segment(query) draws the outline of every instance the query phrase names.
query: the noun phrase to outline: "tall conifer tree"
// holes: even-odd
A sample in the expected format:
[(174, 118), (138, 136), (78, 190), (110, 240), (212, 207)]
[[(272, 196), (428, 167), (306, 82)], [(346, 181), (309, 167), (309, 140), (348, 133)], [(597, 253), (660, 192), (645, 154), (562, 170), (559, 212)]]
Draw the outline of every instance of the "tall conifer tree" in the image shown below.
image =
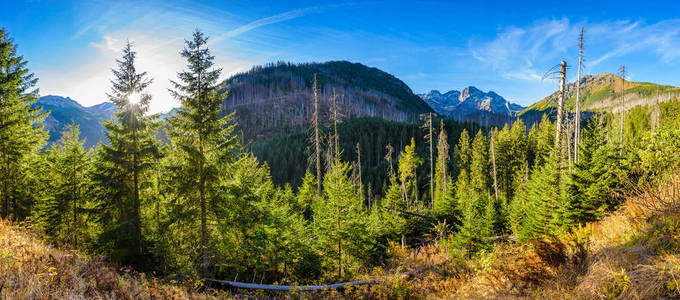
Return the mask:
[(182, 105), (174, 117), (169, 119), (172, 128), (170, 136), (176, 151), (177, 165), (173, 166), (175, 170), (177, 187), (178, 208), (188, 219), (199, 220), (200, 243), (199, 250), (201, 275), (206, 276), (208, 272), (210, 240), (208, 218), (213, 215), (219, 192), (217, 188), (221, 176), (226, 170), (227, 164), (234, 160), (234, 150), (239, 141), (232, 135), (235, 125), (230, 123), (233, 113), (223, 118), (220, 114), (223, 96), (218, 95), (218, 80), (222, 69), (213, 69), (213, 57), (207, 46), (208, 37), (198, 30), (193, 33), (192, 39), (185, 41), (186, 46), (180, 53), (187, 61), (188, 70), (178, 73), (179, 81), (171, 81), (174, 88), (171, 93)]
[(85, 150), (83, 145), (85, 141), (79, 139), (80, 132), (78, 125), (71, 124), (64, 129), (61, 137), (46, 154), (48, 163), (48, 177), (50, 188), (49, 194), (43, 200), (38, 207), (37, 215), (39, 222), (50, 236), (57, 241), (63, 243), (69, 243), (73, 247), (78, 247), (83, 232), (82, 207), (89, 198), (88, 191), (90, 187), (91, 161), (88, 151)]
[(38, 91), (31, 89), (37, 84), (37, 78), (26, 67), (27, 63), (22, 56), (17, 54), (17, 47), (4, 29), (0, 29), (0, 203), (0, 216), (6, 218), (22, 218), (28, 215), (31, 203), (30, 188), (26, 183), (26, 179), (29, 169), (26, 160), (31, 153), (35, 153), (44, 146), (47, 135), (43, 130), (43, 126), (38, 124), (42, 123), (47, 114), (41, 112), (41, 107), (30, 108), (37, 101)]
[(159, 149), (155, 134), (158, 127), (155, 121), (159, 116), (148, 114), (149, 106), (152, 97), (146, 91), (152, 81), (145, 72), (138, 73), (135, 66), (136, 53), (132, 49), (132, 44), (128, 42), (122, 52), (122, 58), (116, 60), (118, 68), (113, 70), (112, 90), (106, 96), (118, 107), (114, 119), (103, 122), (109, 144), (101, 144), (95, 174), (95, 179), (101, 188), (99, 196), (99, 208), (102, 213), (100, 220), (104, 223), (105, 232), (101, 237), (104, 246), (108, 247), (114, 259), (126, 264), (143, 264), (142, 207), (146, 199), (141, 199), (141, 189), (148, 185), (149, 177), (144, 175), (151, 170), (159, 155)]

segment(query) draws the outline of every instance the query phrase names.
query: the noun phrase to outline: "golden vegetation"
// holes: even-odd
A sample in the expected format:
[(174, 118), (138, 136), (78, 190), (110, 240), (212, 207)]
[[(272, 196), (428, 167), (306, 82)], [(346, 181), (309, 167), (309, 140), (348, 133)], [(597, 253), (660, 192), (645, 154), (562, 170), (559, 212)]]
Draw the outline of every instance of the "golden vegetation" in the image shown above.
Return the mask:
[(34, 232), (24, 224), (18, 224), (0, 219), (0, 299), (188, 299), (209, 299), (226, 296), (213, 291), (198, 294), (196, 290), (202, 286), (201, 282), (185, 282), (174, 284), (163, 283), (155, 278), (133, 272), (128, 269), (117, 270), (100, 259), (92, 259), (75, 251), (66, 251), (57, 249), (47, 244)]
[(393, 298), (451, 298), (455, 299), (502, 298), (577, 299), (629, 299), (680, 298), (680, 176), (676, 176), (660, 187), (649, 184), (636, 188), (616, 212), (599, 221), (582, 226), (563, 236), (520, 243), (511, 241), (497, 243), (492, 251), (471, 260), (460, 258), (452, 259), (440, 246), (432, 246), (401, 254), (398, 247), (392, 247), (393, 260), (402, 263), (393, 270), (421, 268), (422, 272), (414, 276), (403, 276), (390, 281), (382, 281), (371, 289), (378, 295)]

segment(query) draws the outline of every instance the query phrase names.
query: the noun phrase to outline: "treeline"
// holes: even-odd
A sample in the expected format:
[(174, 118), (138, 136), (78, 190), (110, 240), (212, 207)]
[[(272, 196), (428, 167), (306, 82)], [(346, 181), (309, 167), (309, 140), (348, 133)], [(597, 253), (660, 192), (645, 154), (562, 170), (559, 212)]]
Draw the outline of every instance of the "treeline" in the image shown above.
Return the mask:
[[(342, 161), (357, 162), (359, 153), (361, 153), (362, 182), (364, 182), (366, 196), (384, 195), (389, 179), (388, 171), (390, 167), (386, 158), (388, 145), (396, 149), (403, 149), (414, 137), (416, 144), (416, 152), (419, 157), (425, 157), (429, 150), (425, 142), (426, 133), (422, 128), (423, 122), (404, 123), (376, 118), (355, 118), (338, 124), (337, 129), (339, 139), (340, 157)], [(310, 147), (310, 131), (301, 131), (294, 134), (285, 135), (250, 144), (246, 148), (251, 152), (262, 162), (266, 162), (270, 168), (273, 182), (280, 187), (289, 184), (295, 189), (302, 183), (302, 179), (305, 173), (312, 165), (309, 157), (313, 151)], [(438, 122), (443, 121), (444, 130), (448, 133), (446, 143), (455, 144), (464, 128), (468, 132), (476, 132), (480, 129), (487, 130), (474, 123), (461, 123), (450, 119), (442, 120), (434, 118), (436, 124), (434, 129), (439, 131)], [(321, 128), (323, 148), (328, 150), (326, 156), (330, 155), (331, 146), (333, 141), (334, 126)], [(428, 171), (419, 167), (418, 172), (419, 191), (423, 192), (426, 188)], [(450, 160), (447, 167), (452, 170), (453, 174), (457, 174), (457, 166)], [(325, 169), (330, 165), (327, 159)], [(373, 193), (369, 195), (369, 188)]]

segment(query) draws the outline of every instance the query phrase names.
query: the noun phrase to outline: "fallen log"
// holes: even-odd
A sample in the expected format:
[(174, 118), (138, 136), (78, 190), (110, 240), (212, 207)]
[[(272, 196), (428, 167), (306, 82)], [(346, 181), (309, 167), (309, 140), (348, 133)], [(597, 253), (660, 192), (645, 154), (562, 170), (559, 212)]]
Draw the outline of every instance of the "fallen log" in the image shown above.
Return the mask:
[[(371, 284), (376, 282), (381, 278), (375, 278), (364, 280), (346, 282), (323, 285), (302, 285), (298, 286), (290, 285), (278, 285), (262, 284), (248, 283), (208, 278), (204, 280), (223, 284), (240, 289), (256, 290), (279, 291), (311, 291), (333, 289), (340, 289), (346, 286), (362, 285)], [(401, 273), (401, 275), (413, 275), (421, 270), (415, 270), (417, 271), (412, 271)]]

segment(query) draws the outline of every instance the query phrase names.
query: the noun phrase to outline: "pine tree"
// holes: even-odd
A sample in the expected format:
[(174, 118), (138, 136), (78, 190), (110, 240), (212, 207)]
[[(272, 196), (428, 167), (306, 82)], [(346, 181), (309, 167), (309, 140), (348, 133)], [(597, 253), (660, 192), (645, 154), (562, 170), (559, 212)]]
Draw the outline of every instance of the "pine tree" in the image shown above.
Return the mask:
[[(348, 176), (350, 169), (348, 164), (335, 160), (324, 178), (323, 196), (315, 207), (316, 220), (315, 224), (317, 229), (316, 233), (319, 239), (320, 249), (330, 258), (334, 258), (339, 278), (343, 278), (347, 265), (360, 259), (365, 242), (366, 234), (366, 222), (362, 206), (362, 199), (354, 192), (354, 186)], [(328, 267), (332, 266), (333, 262), (329, 259), (327, 265)]]
[(470, 170), (470, 165), (472, 153), (471, 147), (470, 136), (465, 128), (461, 133), (458, 141), (458, 145), (456, 146), (456, 150), (458, 161), (458, 167), (457, 165), (459, 171), (466, 170), (469, 174)]
[(529, 181), (525, 187), (520, 190), (513, 204), (511, 222), (516, 234), (523, 238), (535, 238), (558, 232), (564, 226), (567, 206), (563, 196), (562, 189), (565, 183), (561, 178), (558, 155), (557, 153), (553, 153), (549, 158), (545, 164), (533, 172)]
[(30, 90), (37, 84), (37, 78), (26, 67), (27, 63), (22, 56), (17, 55), (17, 47), (4, 29), (0, 29), (0, 217), (7, 218), (23, 218), (29, 214), (34, 189), (27, 185), (27, 177), (29, 177), (30, 166), (27, 162), (28, 158), (44, 146), (47, 136), (41, 124), (47, 115), (41, 112), (42, 107), (31, 107), (37, 100), (38, 90)]
[(438, 214), (447, 218), (450, 224), (455, 220), (456, 214), (456, 207), (453, 184), (448, 172), (449, 151), (449, 147), (447, 139), (447, 135), (442, 120), (440, 123), (440, 131), (438, 136), (437, 149), (437, 155), (434, 182), (435, 187), (434, 198), (434, 210)]
[(297, 205), (300, 210), (304, 212), (304, 216), (310, 221), (312, 217), (312, 208), (317, 197), (316, 191), (317, 184), (316, 179), (312, 173), (308, 170), (305, 174), (302, 185), (299, 187), (297, 195)]
[(554, 140), (555, 124), (549, 120), (548, 116), (544, 114), (540, 122), (538, 125), (534, 124), (529, 132), (528, 139), (530, 158), (530, 163), (532, 168), (536, 168), (541, 166), (546, 163), (554, 148)]
[(567, 186), (569, 198), (566, 218), (570, 225), (582, 224), (596, 220), (606, 212), (614, 208), (618, 200), (611, 191), (622, 188), (618, 179), (622, 169), (620, 159), (617, 153), (617, 149), (614, 145), (606, 143), (605, 132), (597, 128), (595, 124), (591, 124), (591, 130), (585, 131), (582, 135), (585, 139), (582, 145), (578, 161), (570, 174), (570, 180)]
[(428, 145), (429, 149), (429, 154), (428, 158), (429, 164), (429, 177), (430, 183), (429, 181), (430, 193), (430, 200), (434, 200), (434, 168), (434, 157), (433, 150), (434, 152), (433, 145), (434, 140), (433, 129), (433, 122), (432, 113), (430, 113), (426, 116), (424, 124), (423, 123), (422, 127), (425, 132), (425, 140)]
[(417, 185), (413, 182), (416, 177), (416, 170), (423, 161), (415, 152), (415, 140), (413, 137), (410, 144), (406, 145), (404, 151), (401, 152), (398, 164), (399, 175), (399, 179), (402, 185), (402, 191), (407, 204), (410, 204), (408, 198), (409, 189), (411, 189), (413, 193), (417, 195), (419, 191)]
[(177, 197), (180, 201), (181, 210), (200, 220), (200, 225), (197, 229), (200, 233), (200, 275), (206, 276), (208, 272), (210, 239), (208, 226), (209, 216), (214, 214), (215, 202), (219, 197), (217, 186), (228, 164), (234, 157), (234, 149), (238, 142), (237, 138), (232, 135), (235, 125), (230, 123), (233, 114), (224, 117), (220, 115), (223, 95), (218, 97), (218, 80), (222, 69), (212, 69), (214, 58), (207, 47), (207, 37), (196, 29), (191, 40), (185, 41), (185, 46), (180, 55), (187, 60), (187, 71), (178, 73), (179, 82), (171, 81), (174, 88), (170, 93), (183, 104), (174, 117), (168, 119), (172, 128), (170, 136), (176, 151), (177, 165), (173, 166), (176, 171)]
[(79, 139), (80, 132), (78, 125), (71, 124), (66, 126), (62, 133), (62, 137), (47, 152), (49, 178), (51, 189), (48, 196), (38, 205), (37, 214), (39, 222), (51, 238), (60, 243), (68, 243), (73, 247), (77, 248), (84, 234), (82, 210), (85, 203), (89, 198), (88, 191), (90, 186), (91, 160), (88, 151), (85, 150), (83, 145), (85, 141)]
[(122, 52), (122, 58), (117, 60), (118, 70), (112, 70), (114, 77), (108, 98), (118, 107), (114, 119), (103, 122), (109, 144), (102, 144), (99, 149), (95, 179), (101, 188), (99, 196), (99, 209), (103, 214), (100, 219), (104, 224), (105, 231), (101, 237), (104, 247), (111, 250), (113, 258), (125, 264), (138, 264), (143, 262), (142, 219), (142, 206), (147, 199), (141, 199), (140, 192), (150, 181), (147, 173), (151, 171), (159, 155), (159, 149), (155, 134), (158, 127), (156, 121), (158, 115), (147, 115), (152, 96), (145, 91), (152, 81), (148, 79), (146, 72), (137, 73), (135, 66), (136, 52), (132, 51), (132, 45), (128, 42)]
[(488, 170), (489, 166), (487, 140), (480, 128), (472, 143), (472, 152), (470, 168), (470, 182), (475, 195), (479, 197), (486, 197), (488, 194), (488, 178), (489, 174)]

